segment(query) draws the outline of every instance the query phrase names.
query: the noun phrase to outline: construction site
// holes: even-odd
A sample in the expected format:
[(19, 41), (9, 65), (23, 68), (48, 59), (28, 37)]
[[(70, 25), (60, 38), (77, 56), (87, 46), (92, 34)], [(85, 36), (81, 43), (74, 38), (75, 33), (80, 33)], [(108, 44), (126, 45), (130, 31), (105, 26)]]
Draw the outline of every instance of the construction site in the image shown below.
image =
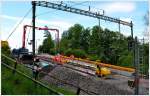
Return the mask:
[[(149, 44), (144, 42), (145, 38), (141, 39), (137, 37), (134, 33), (134, 21), (128, 22), (114, 17), (106, 16), (105, 14), (105, 10), (94, 12), (92, 11), (92, 7), (89, 5), (86, 6), (87, 10), (73, 6), (79, 5), (85, 3), (85, 5), (88, 1), (79, 2), (72, 5), (64, 1), (50, 2), (52, 1), (31, 1), (30, 4), (32, 7), (25, 15), (21, 20), (14, 30), (9, 34), (7, 40), (1, 40), (1, 79), (2, 77), (1, 94), (4, 95), (149, 95)], [(64, 14), (70, 13), (87, 17), (91, 17), (93, 20), (97, 19), (97, 24), (91, 28), (88, 27), (86, 28), (79, 24), (75, 24), (62, 33), (60, 29), (55, 27), (50, 27), (46, 25), (40, 26), (36, 25), (36, 19), (38, 22), (38, 10), (43, 7), (43, 10), (53, 9), (54, 11), (58, 10), (66, 13)], [(19, 37), (13, 38), (14, 39), (21, 38), (21, 45), (17, 48), (10, 49), (10, 44), (9, 39), (15, 31), (19, 25), (30, 12), (32, 16), (31, 24), (25, 24), (22, 28), (23, 32), (20, 31)], [(117, 24), (117, 31), (113, 31), (109, 29), (101, 27), (103, 23), (101, 23), (102, 21), (109, 22), (108, 26), (110, 23)], [(38, 46), (38, 36), (35, 34), (40, 34), (36, 31), (44, 32), (44, 39), (42, 44)], [(121, 28), (125, 26), (128, 30), (130, 35), (128, 37), (123, 35), (121, 32)], [(32, 36), (30, 33), (29, 28), (32, 32)], [(31, 51), (27, 46), (31, 47)], [(75, 19), (72, 17), (68, 19)], [(55, 36), (51, 36), (52, 33)], [(30, 34), (31, 36), (30, 40), (29, 39)]]

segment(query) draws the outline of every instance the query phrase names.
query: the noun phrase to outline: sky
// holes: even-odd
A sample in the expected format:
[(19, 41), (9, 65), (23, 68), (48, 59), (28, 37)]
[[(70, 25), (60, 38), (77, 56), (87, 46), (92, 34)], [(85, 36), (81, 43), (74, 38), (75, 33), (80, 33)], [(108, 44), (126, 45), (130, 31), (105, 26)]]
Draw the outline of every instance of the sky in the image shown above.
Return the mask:
[[(134, 36), (138, 36), (138, 38), (143, 38), (145, 29), (146, 28), (144, 24), (144, 17), (145, 15), (148, 11), (148, 1), (137, 1), (132, 0), (124, 1), (117, 0), (113, 1), (106, 1), (102, 0), (96, 1), (87, 1), (81, 0), (83, 1), (63, 1), (63, 4), (68, 4), (66, 5), (81, 9), (88, 10), (89, 6), (91, 7), (91, 11), (94, 12), (100, 11), (101, 14), (103, 9), (106, 13), (104, 15), (115, 18), (130, 22), (132, 21), (134, 25), (133, 27), (134, 35)], [(1, 12), (0, 16), (1, 20), (1, 29), (0, 27), (1, 35), (1, 40), (7, 40), (7, 39), (9, 35), (15, 28), (16, 27), (16, 30), (14, 32), (8, 40), (11, 49), (15, 48), (19, 48), (22, 46), (22, 42), (23, 26), (26, 25), (31, 25), (32, 16), (32, 12), (31, 7), (32, 9), (31, 1), (2, 1), (1, 4)], [(36, 26), (41, 27), (47, 26), (50, 28), (55, 28), (59, 30), (61, 34), (66, 30), (70, 27), (77, 23), (78, 23), (84, 26), (84, 28), (90, 27), (91, 28), (96, 25), (98, 25), (98, 20), (95, 18), (90, 17), (76, 14), (57, 10), (54, 9), (39, 7), (40, 6), (36, 7)], [(101, 27), (104, 28), (102, 29), (107, 28), (113, 31), (118, 31), (118, 24), (111, 22), (100, 20)], [(36, 30), (36, 48), (37, 50), (38, 46), (42, 44), (44, 37), (44, 31), (40, 31)], [(121, 26), (121, 33), (125, 35), (125, 36), (129, 36), (131, 34), (130, 27), (122, 25)], [(26, 36), (26, 40), (30, 41), (32, 38), (32, 29), (28, 27)], [(17, 27), (18, 24), (22, 19), (29, 10), (29, 13), (25, 18), (21, 24)], [(54, 40), (55, 38), (56, 32), (52, 31), (51, 30), (51, 34), (53, 38)], [(32, 46), (27, 43), (26, 42), (26, 47), (31, 51)], [(56, 3), (60, 3), (60, 1), (48, 1), (51, 2)], [(60, 36), (59, 38), (61, 38), (61, 35)]]

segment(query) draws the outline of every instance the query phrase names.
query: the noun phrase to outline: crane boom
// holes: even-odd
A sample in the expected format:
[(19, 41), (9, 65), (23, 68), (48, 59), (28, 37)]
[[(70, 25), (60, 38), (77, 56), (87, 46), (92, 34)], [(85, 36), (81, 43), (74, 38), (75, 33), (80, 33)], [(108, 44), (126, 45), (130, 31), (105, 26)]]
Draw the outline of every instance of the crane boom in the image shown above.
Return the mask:
[[(40, 30), (49, 30), (57, 32), (57, 38), (58, 48), (59, 46), (59, 30), (57, 29), (49, 28), (43, 27), (45, 28), (39, 27), (35, 27), (35, 29)], [(22, 48), (25, 48), (25, 43), (26, 33), (27, 27), (34, 27), (30, 25), (24, 25), (23, 30), (23, 35), (22, 44)]]

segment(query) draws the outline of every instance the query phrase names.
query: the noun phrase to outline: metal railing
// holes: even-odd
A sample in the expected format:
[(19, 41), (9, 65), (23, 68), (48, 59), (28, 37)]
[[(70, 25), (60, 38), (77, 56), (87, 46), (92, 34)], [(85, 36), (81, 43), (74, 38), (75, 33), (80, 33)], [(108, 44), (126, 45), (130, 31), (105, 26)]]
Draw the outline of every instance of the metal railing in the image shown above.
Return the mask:
[[(3, 63), (7, 61), (2, 61), (4, 60), (2, 58), (2, 60), (1, 64), (5, 67), (11, 70), (12, 70), (13, 75), (14, 74), (17, 73), (19, 75), (23, 76), (24, 78), (28, 78), (27, 79), (32, 81), (36, 83), (34, 84), (41, 86), (42, 88), (46, 88), (44, 89), (49, 91), (50, 92), (46, 95), (51, 94), (59, 95), (63, 93), (57, 92), (57, 91), (53, 89), (48, 86), (47, 86), (43, 83), (37, 80), (36, 80), (33, 78), (22, 72), (18, 70), (17, 69), (17, 62), (11, 58), (8, 57), (3, 54), (1, 55), (6, 58), (4, 59), (6, 60), (7, 57), (7, 60), (10, 60), (15, 64), (14, 67), (9, 64)], [(34, 86), (33, 85), (33, 87), (34, 87)], [(40, 94), (39, 93), (39, 95), (40, 95)]]

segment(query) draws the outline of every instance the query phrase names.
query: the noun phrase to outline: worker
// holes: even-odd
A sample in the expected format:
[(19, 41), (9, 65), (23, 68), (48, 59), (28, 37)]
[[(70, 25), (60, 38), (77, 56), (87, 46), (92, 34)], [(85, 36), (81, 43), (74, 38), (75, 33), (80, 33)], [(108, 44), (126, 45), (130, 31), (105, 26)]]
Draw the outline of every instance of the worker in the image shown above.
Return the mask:
[(35, 63), (33, 67), (33, 76), (35, 79), (36, 80), (38, 76), (39, 72), (40, 71), (41, 71), (40, 63), (39, 58), (35, 58), (34, 61)]
[(74, 60), (74, 55), (72, 55), (70, 56), (71, 60)]
[(102, 77), (101, 70), (101, 69), (100, 65), (97, 65), (97, 69), (99, 72), (98, 73), (100, 77)]

